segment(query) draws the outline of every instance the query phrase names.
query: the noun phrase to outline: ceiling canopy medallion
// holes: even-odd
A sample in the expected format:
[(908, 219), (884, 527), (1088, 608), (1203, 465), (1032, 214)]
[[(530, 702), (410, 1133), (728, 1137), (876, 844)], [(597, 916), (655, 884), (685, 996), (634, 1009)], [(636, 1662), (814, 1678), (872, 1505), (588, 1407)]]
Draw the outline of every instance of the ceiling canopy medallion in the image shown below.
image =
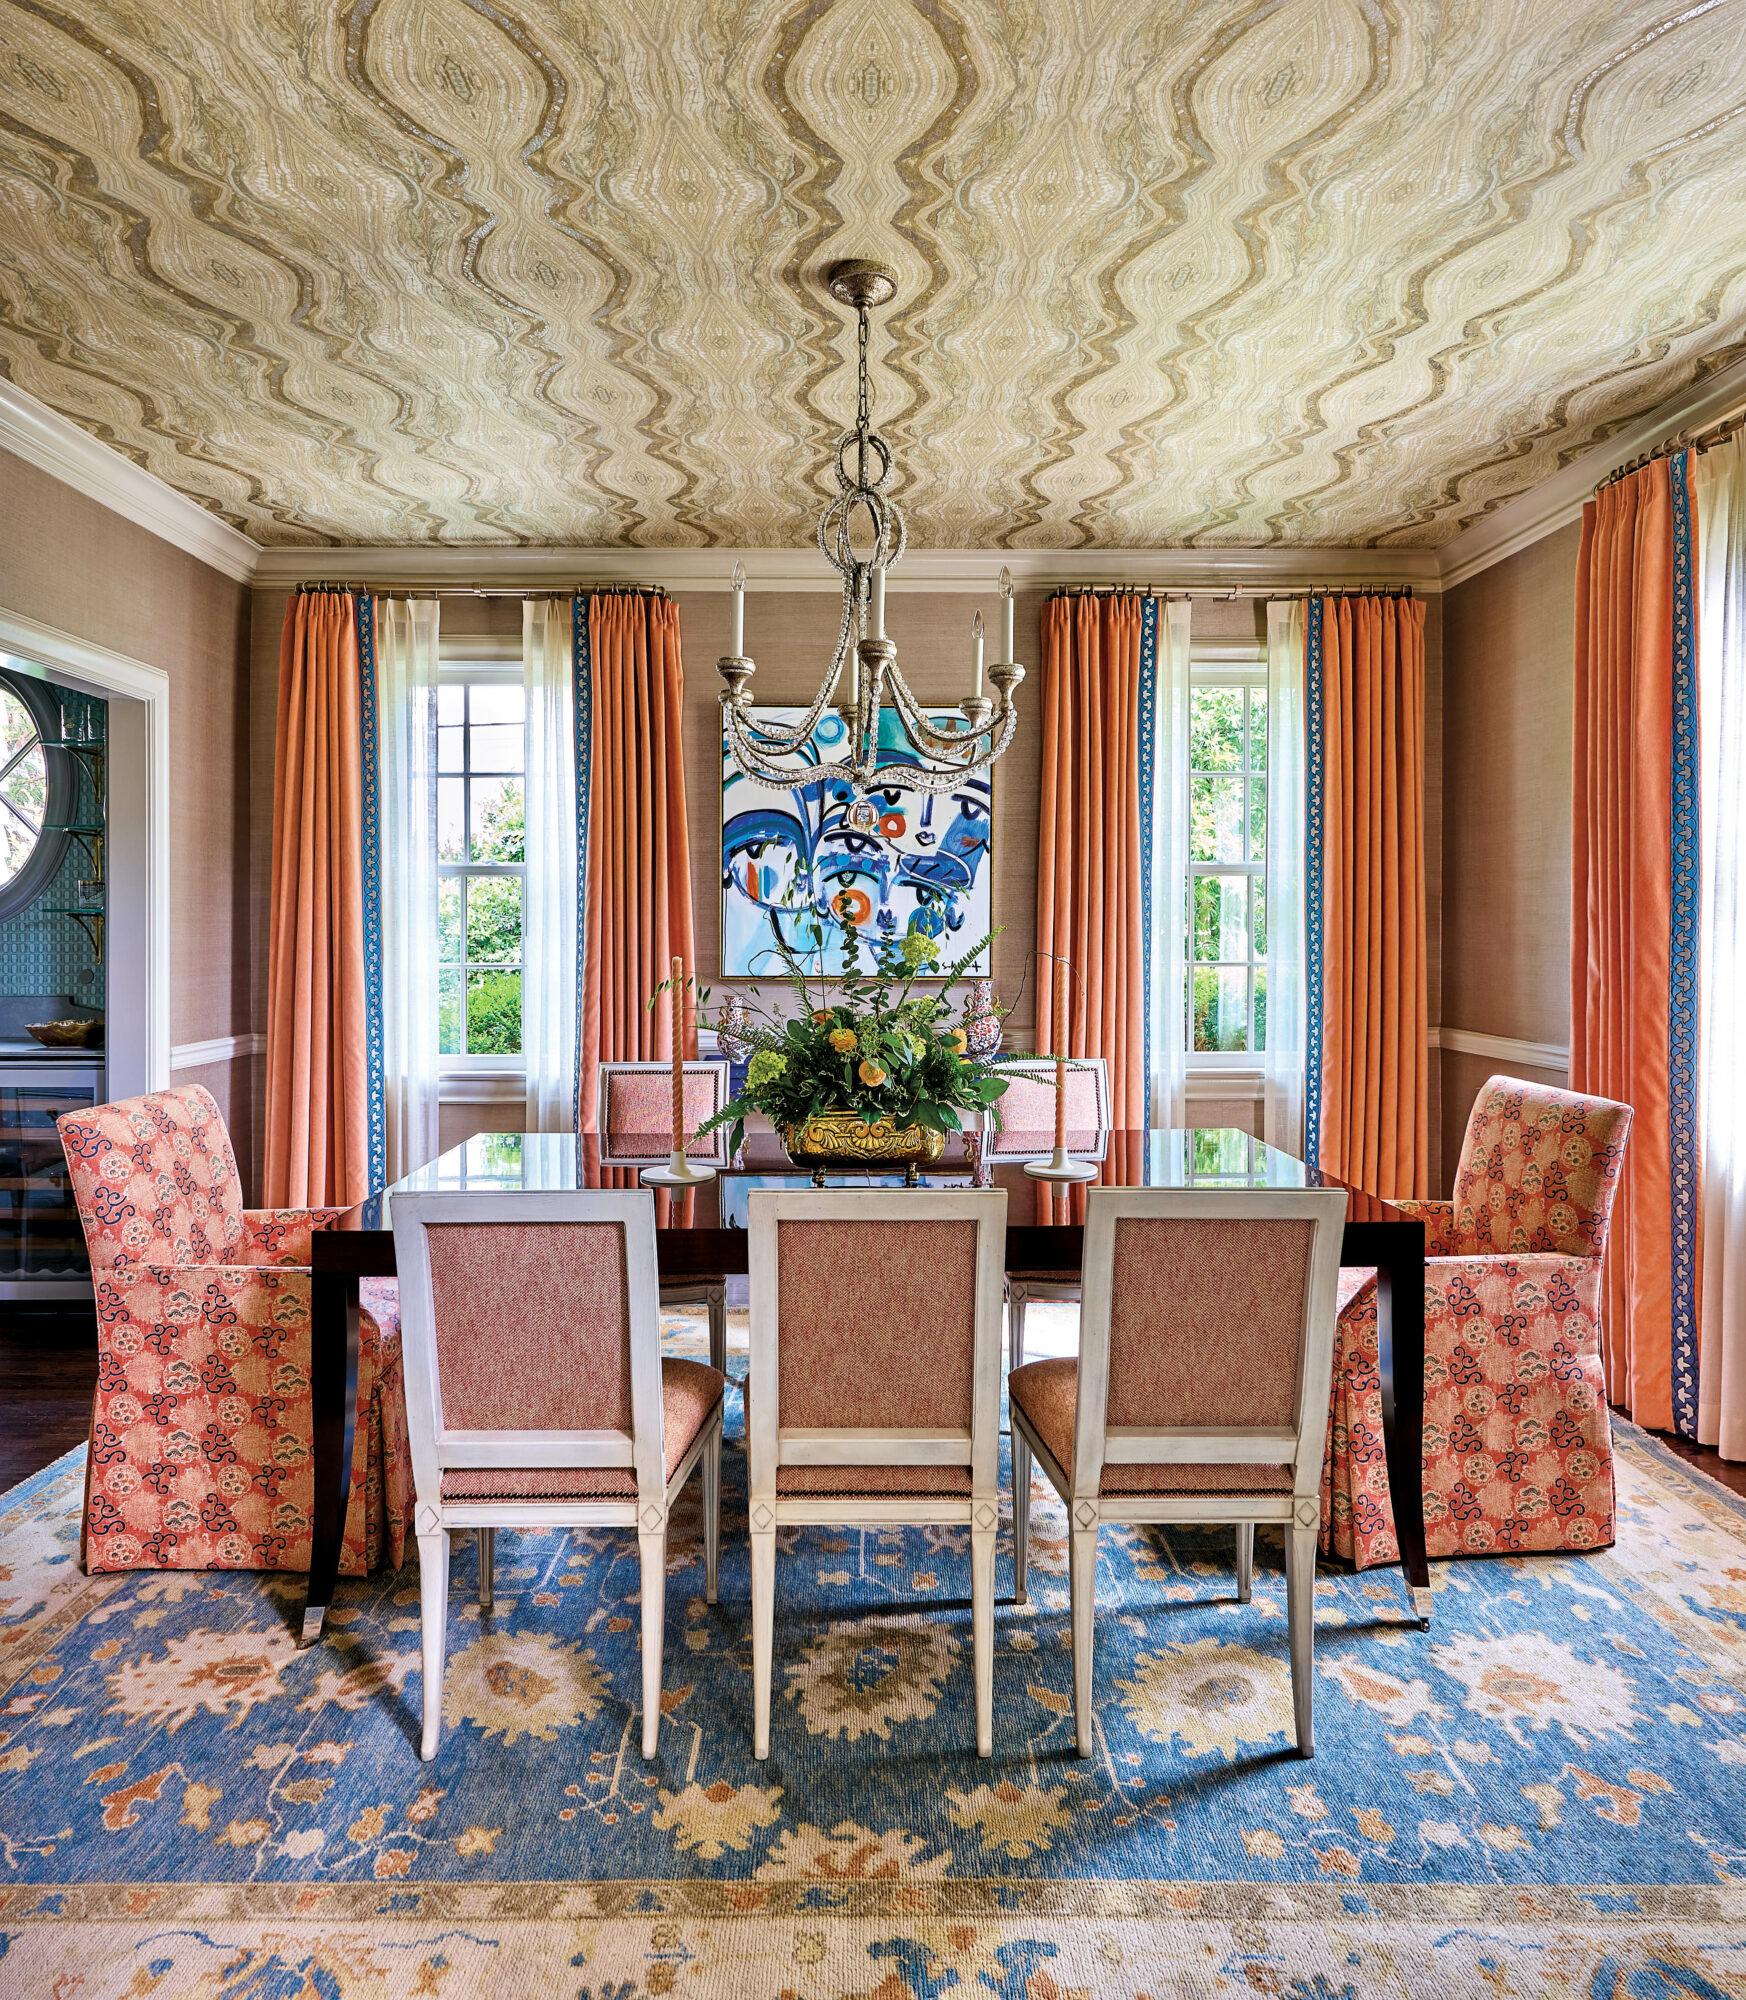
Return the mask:
[[(826, 709), (834, 705), (847, 731), (847, 759), (831, 768), (847, 778), (854, 794), (847, 817), (853, 830), (871, 832), (879, 819), (868, 793), (894, 780), (932, 793), (950, 792), (995, 761), (1010, 744), (1018, 721), (1012, 697), (1025, 669), (1014, 662), (1011, 573), (1000, 570), (1001, 656), (986, 672), (996, 694), (991, 701), (983, 692), (983, 633), (980, 612), (973, 622), (972, 684), (955, 728), (935, 728), (904, 680), (883, 620), (887, 573), (903, 558), (908, 540), (904, 515), (887, 491), (895, 468), (892, 447), (872, 423), (868, 371), (870, 312), (896, 297), (896, 280), (882, 266), (861, 259), (833, 264), (825, 280), (831, 295), (857, 313), (857, 415), (836, 442), (833, 464), (839, 490), (819, 514), (818, 546), (842, 578), (842, 612), (834, 656), (809, 710), (791, 726), (751, 710), (754, 662), (744, 651), (744, 571), (735, 565), (732, 651), (718, 662), (726, 743), (738, 768), (749, 778), (780, 789), (801, 789), (819, 782), (818, 766), (777, 762), (808, 745)], [(882, 746), (880, 720), (888, 699), (906, 738), (901, 747)]]

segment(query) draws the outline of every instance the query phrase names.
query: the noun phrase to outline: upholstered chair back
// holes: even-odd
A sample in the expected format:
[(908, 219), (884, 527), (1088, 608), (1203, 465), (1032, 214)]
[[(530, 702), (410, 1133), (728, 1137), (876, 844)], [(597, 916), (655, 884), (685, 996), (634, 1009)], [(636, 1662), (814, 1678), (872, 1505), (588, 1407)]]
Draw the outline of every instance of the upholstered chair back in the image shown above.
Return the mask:
[(647, 1191), (555, 1190), (397, 1195), (390, 1206), (399, 1276), (410, 1438), (419, 1506), (447, 1489), (447, 1475), (486, 1468), (635, 1468), (637, 1491), (663, 1491), (660, 1335), (653, 1195)]
[[(1239, 1491), (1247, 1480), (1309, 1498), (1320, 1486), (1346, 1197), (1343, 1189), (1242, 1191), (1092, 1189), (1088, 1193), (1072, 1483), (1076, 1495), (1161, 1483), (1179, 1467), (1195, 1468), (1199, 1482)], [(1105, 1466), (1122, 1469), (1106, 1485)]]
[(1611, 1212), (1632, 1117), (1629, 1106), (1495, 1075), (1482, 1087), (1471, 1112), (1455, 1177), (1452, 1254), (1462, 1256), (1519, 1253), (1548, 1253), (1599, 1258), (1604, 1255)]
[(978, 1234), (974, 1220), (784, 1220), (777, 1225), (779, 1424), (785, 1428), (967, 1428), (972, 1410)]
[(94, 1271), (132, 1265), (221, 1266), (234, 1261), (247, 1233), (237, 1164), (220, 1109), (208, 1090), (191, 1084), (62, 1115), (58, 1127)]
[(631, 1429), (632, 1405), (624, 1231), (615, 1223), (464, 1222), (430, 1225), (427, 1233), (437, 1372), (445, 1424), (474, 1431)]
[[(1044, 1058), (1028, 1058), (1000, 1064), (1008, 1086), (994, 1107), (998, 1125), (992, 1119), (988, 1142), (989, 1157), (1014, 1159), (1044, 1156), (1053, 1149), (1056, 1108), (1055, 1063)], [(1106, 1064), (1103, 1058), (1088, 1058), (1065, 1070), (1065, 1142), (1070, 1153), (1102, 1157), (1110, 1124), (1110, 1101)]]
[[(600, 1065), (598, 1121), (603, 1164), (665, 1161), (671, 1148), (671, 1064), (659, 1062), (621, 1062)], [(698, 1138), (696, 1129), (727, 1102), (729, 1065), (718, 1061), (696, 1061), (683, 1066), (682, 1098), (688, 1157), (725, 1159), (725, 1134), (718, 1132)]]
[(1251, 1427), (1292, 1425), (1296, 1411), (1314, 1233), (1310, 1218), (1121, 1216), (1115, 1223), (1110, 1298), (1107, 1420), (1111, 1426)]

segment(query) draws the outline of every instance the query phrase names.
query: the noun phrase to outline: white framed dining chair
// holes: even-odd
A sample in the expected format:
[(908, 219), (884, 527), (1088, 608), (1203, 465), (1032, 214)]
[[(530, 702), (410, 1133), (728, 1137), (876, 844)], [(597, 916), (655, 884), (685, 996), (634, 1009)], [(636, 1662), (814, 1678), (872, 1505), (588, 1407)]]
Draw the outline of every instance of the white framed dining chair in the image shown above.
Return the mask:
[(784, 1526), (956, 1525), (970, 1530), (977, 1753), (991, 1755), (994, 1569), (998, 1522), (1001, 1289), (1006, 1210), (1005, 1191), (755, 1191), (748, 1199), (751, 1349), (748, 1401), (749, 1510), (753, 1619), (754, 1753), (761, 1760), (769, 1754), (777, 1534)]
[[(612, 1061), (600, 1064), (596, 1114), (602, 1167), (666, 1166), (671, 1154), (671, 1061)], [(688, 1137), (686, 1157), (720, 1166), (730, 1164), (728, 1131), (725, 1127), (698, 1140), (695, 1129), (729, 1102), (730, 1066), (725, 1060), (701, 1059), (683, 1064), (682, 1100)], [(663, 1282), (659, 1299), (664, 1308), (702, 1310), (707, 1317), (710, 1365), (726, 1371), (726, 1293), (722, 1279), (692, 1277)]]
[(701, 1465), (706, 1598), (716, 1601), (724, 1374), (700, 1362), (661, 1358), (654, 1197), (649, 1190), (397, 1193), (392, 1204), (421, 1585), (423, 1680), (422, 1758), (435, 1756), (440, 1734), (451, 1536), (472, 1529), (481, 1535), (481, 1606), (489, 1605), (488, 1552), (496, 1528), (634, 1527), (641, 1560), (642, 1755), (654, 1756), (659, 1728), (668, 1522), (674, 1499)]
[(1278, 1524), (1285, 1536), (1289, 1643), (1298, 1752), (1313, 1755), (1313, 1587), (1347, 1192), (1339, 1188), (1196, 1191), (1092, 1188), (1087, 1193), (1079, 1360), (1049, 1358), (1018, 1367), (1007, 1378), (1013, 1442), (1015, 1576), (1022, 1594), (1027, 1564), (1031, 1456), (1067, 1506), (1076, 1742), (1080, 1756), (1091, 1755), (1094, 1592), (1098, 1532), (1101, 1524), (1233, 1523), (1237, 1528), (1237, 1596), (1250, 1601), (1255, 1524)]
[[(1012, 1079), (998, 1103), (1001, 1129), (995, 1128), (993, 1107), (984, 1112), (983, 1151), (989, 1161), (1018, 1162), (1049, 1158), (1052, 1153), (1056, 1090), (1054, 1061), (1044, 1057), (1004, 1058), (998, 1067)], [(1107, 1061), (1101, 1057), (1072, 1058), (1076, 1066), (1065, 1070), (1067, 1149), (1076, 1157), (1102, 1162), (1107, 1156), (1112, 1113)], [(1010, 1368), (1025, 1364), (1026, 1307), (1031, 1301), (1077, 1303), (1082, 1295), (1079, 1283), (1020, 1274), (1009, 1274), (1006, 1281)]]

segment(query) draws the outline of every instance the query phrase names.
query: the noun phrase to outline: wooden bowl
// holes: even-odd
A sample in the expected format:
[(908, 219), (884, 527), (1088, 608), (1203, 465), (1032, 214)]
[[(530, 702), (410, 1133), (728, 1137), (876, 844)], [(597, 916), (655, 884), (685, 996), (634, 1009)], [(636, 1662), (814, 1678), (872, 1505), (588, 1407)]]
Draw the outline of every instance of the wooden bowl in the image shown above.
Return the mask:
[(94, 1048), (102, 1046), (104, 1023), (100, 1020), (63, 1020), (26, 1025), (26, 1032), (45, 1047), (80, 1047)]

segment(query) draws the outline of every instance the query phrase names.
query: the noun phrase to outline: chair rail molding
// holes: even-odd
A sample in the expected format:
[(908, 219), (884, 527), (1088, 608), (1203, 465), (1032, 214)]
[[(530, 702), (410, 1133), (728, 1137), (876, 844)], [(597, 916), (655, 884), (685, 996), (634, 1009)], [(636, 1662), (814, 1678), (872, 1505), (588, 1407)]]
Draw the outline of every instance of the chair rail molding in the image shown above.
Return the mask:
[(255, 541), (177, 489), (9, 381), (0, 378), (0, 446), (236, 581), (252, 582), (261, 550)]
[(173, 1046), (170, 1052), (170, 1067), (172, 1071), (184, 1071), (265, 1054), (266, 1038), (263, 1033), (252, 1032), (231, 1036), (219, 1037), (192, 1043)]
[(1566, 1046), (1540, 1043), (1443, 1026), (1429, 1029), (1428, 1045), (1434, 1049), (1484, 1058), (1508, 1069), (1524, 1068), (1568, 1072), (1569, 1051)]
[(110, 1079), (129, 1095), (168, 1087), (171, 1072), (169, 896), (170, 678), (167, 672), (0, 606), (0, 651), (105, 698), (121, 698), (110, 710), (109, 803), (110, 919), (106, 929), (106, 958), (112, 971), (117, 961), (131, 961), (139, 973), (136, 1004), (121, 1012), (107, 1007)]

